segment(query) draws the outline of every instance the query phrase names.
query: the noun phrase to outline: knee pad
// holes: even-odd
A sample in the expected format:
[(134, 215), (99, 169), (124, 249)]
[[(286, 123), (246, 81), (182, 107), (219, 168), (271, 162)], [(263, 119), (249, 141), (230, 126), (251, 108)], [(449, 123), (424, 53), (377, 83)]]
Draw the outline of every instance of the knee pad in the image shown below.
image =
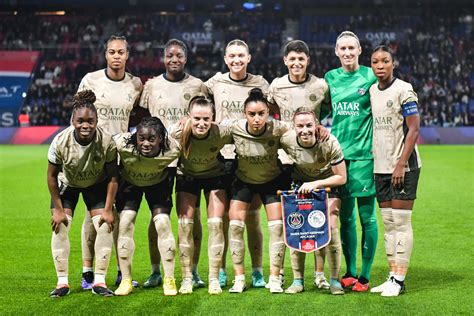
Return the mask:
[(192, 219), (184, 218), (179, 218), (178, 221), (178, 233), (180, 246), (181, 245), (189, 247), (193, 242), (193, 226), (194, 222)]
[(183, 218), (183, 217), (178, 219), (178, 229), (179, 251), (179, 256), (182, 268), (183, 277), (190, 277), (192, 269), (192, 262), (194, 246), (192, 234), (193, 234), (193, 219)]
[(118, 256), (123, 259), (130, 259), (133, 255), (135, 248), (135, 244), (133, 238), (134, 237), (124, 236), (119, 236), (117, 244), (117, 248)]
[(245, 229), (245, 222), (238, 220), (231, 220), (229, 224), (229, 247), (231, 251), (231, 255), (232, 257), (233, 263), (238, 265), (242, 265), (244, 261), (244, 255), (245, 251), (243, 234)]
[(158, 242), (161, 258), (165, 261), (174, 261), (176, 249), (175, 245), (175, 241), (174, 238), (172, 239), (168, 239), (160, 240), (159, 238)]
[(96, 273), (105, 274), (107, 270), (110, 258), (112, 245), (113, 245), (113, 234), (108, 232), (108, 225), (104, 222), (99, 228), (100, 214), (92, 218), (93, 223), (97, 233), (95, 244), (96, 264)]
[(68, 262), (70, 251), (70, 245), (68, 236), (72, 221), (72, 217), (66, 214), (68, 221), (68, 225), (61, 224), (58, 233), (53, 232), (52, 235), (51, 246), (52, 254), (57, 276), (68, 276)]
[(386, 253), (389, 261), (394, 260), (394, 256), (396, 252), (396, 233), (393, 216), (391, 208), (381, 208), (381, 216), (383, 220), (384, 226), (384, 238)]
[(408, 210), (395, 209), (392, 211), (393, 215), (394, 223), (396, 230), (396, 264), (402, 266), (407, 266), (410, 260), (413, 244), (413, 235), (411, 219), (412, 211)]
[(275, 268), (279, 268), (282, 266), (284, 253), (285, 249), (285, 246), (283, 238), (283, 220), (274, 220), (268, 222), (269, 233), (270, 251), (270, 259), (271, 265)]
[(209, 277), (214, 278), (218, 277), (219, 268), (220, 268), (224, 252), (224, 242), (223, 225), (223, 221), (221, 217), (208, 218), (208, 249), (209, 271)]
[(94, 247), (96, 236), (96, 231), (90, 215), (90, 212), (86, 210), (86, 212), (82, 226), (81, 231), (81, 241), (82, 259), (91, 261), (94, 257)]

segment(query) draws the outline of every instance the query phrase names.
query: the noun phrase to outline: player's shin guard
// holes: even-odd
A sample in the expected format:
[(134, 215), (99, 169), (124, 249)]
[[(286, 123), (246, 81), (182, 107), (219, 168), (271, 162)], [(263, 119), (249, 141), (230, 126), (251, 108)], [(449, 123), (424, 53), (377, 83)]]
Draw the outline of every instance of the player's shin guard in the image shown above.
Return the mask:
[(234, 269), (244, 269), (244, 261), (245, 251), (244, 238), (243, 234), (244, 234), (245, 225), (244, 221), (238, 220), (230, 220), (229, 227), (229, 248), (231, 252), (232, 262), (233, 260)]
[(72, 217), (66, 214), (68, 221), (68, 226), (63, 225), (65, 224), (60, 224), (59, 230), (57, 234), (54, 231), (52, 234), (51, 245), (52, 255), (55, 267), (56, 273), (58, 277), (68, 277), (68, 262), (70, 250), (69, 236), (68, 236), (72, 221)]
[(357, 240), (356, 217), (355, 202), (355, 198), (341, 199), (340, 221), (341, 225), (340, 227), (341, 243), (346, 264), (346, 272), (350, 273), (353, 277), (357, 275), (356, 266)]
[(108, 231), (109, 229), (107, 223), (103, 223), (100, 227), (99, 223), (101, 216), (97, 215), (92, 218), (97, 234), (94, 250), (96, 255), (95, 264), (95, 274), (106, 275), (110, 259), (113, 242), (113, 233)]
[(294, 249), (290, 249), (290, 253), (291, 263), (293, 275), (293, 279), (304, 279), (304, 274), (305, 260), (306, 254), (295, 250)]
[(134, 238), (135, 220), (137, 213), (134, 211), (122, 211), (120, 214), (119, 234), (117, 244), (117, 249), (120, 269), (122, 273), (122, 279), (131, 279), (131, 270), (135, 246)]
[(158, 249), (158, 236), (153, 219), (154, 218), (151, 218), (149, 223), (148, 230), (148, 241), (149, 251), (150, 261), (152, 269), (152, 273), (156, 273), (160, 274), (160, 264), (161, 258), (160, 253)]
[(222, 259), (224, 247), (223, 221), (221, 217), (213, 217), (208, 219), (208, 249), (209, 271), (209, 279), (218, 278), (219, 270), (221, 266)]
[(158, 248), (162, 259), (164, 274), (165, 277), (169, 277), (174, 278), (175, 258), (175, 253), (176, 249), (175, 244), (175, 240), (172, 232), (170, 218), (168, 214), (157, 214), (153, 219), (158, 236)]
[(245, 223), (247, 228), (247, 238), (249, 251), (251, 258), (253, 268), (261, 268), (263, 263), (263, 235), (261, 227), (260, 209), (255, 210), (251, 210), (247, 211)]
[(279, 275), (283, 262), (283, 254), (285, 250), (285, 246), (283, 238), (283, 220), (273, 220), (268, 222), (269, 234), (270, 249), (271, 267), (270, 266), (271, 275)]
[(193, 254), (194, 250), (193, 233), (193, 225), (194, 223), (192, 219), (182, 217), (178, 219), (178, 237), (179, 251), (179, 255), (183, 278), (192, 278), (192, 274)]
[(91, 262), (91, 268), (92, 266), (92, 261), (94, 257), (94, 248), (96, 236), (96, 231), (90, 215), (90, 211), (86, 211), (81, 231), (81, 240), (82, 260)]
[(394, 223), (396, 231), (396, 259), (395, 261), (397, 268), (401, 270), (396, 272), (396, 274), (405, 274), (408, 267), (412, 251), (413, 245), (413, 234), (411, 218), (412, 214), (412, 210), (396, 209), (392, 210), (393, 215)]
[(333, 228), (335, 229), (331, 229), (331, 239), (329, 244), (326, 248), (327, 258), (328, 256), (328, 262), (330, 273), (330, 277), (333, 279), (339, 279), (340, 268), (341, 264), (341, 256), (342, 250), (340, 237), (338, 228)]
[(372, 265), (375, 255), (378, 237), (378, 231), (377, 220), (375, 210), (375, 198), (371, 196), (372, 197), (358, 197), (358, 202), (359, 214), (362, 227), (362, 238), (361, 242), (362, 248), (362, 263), (361, 276), (370, 281), (370, 274)]
[(194, 241), (193, 259), (192, 261), (193, 267), (193, 271), (197, 266), (199, 262), (200, 255), (201, 249), (202, 237), (203, 233), (202, 232), (201, 211), (199, 207), (194, 208), (194, 216), (193, 233), (192, 237)]
[(389, 262), (395, 262), (396, 252), (396, 243), (397, 245), (396, 236), (396, 232), (395, 228), (393, 215), (392, 208), (381, 208), (381, 216), (383, 220), (384, 226), (384, 239), (385, 247), (387, 258)]

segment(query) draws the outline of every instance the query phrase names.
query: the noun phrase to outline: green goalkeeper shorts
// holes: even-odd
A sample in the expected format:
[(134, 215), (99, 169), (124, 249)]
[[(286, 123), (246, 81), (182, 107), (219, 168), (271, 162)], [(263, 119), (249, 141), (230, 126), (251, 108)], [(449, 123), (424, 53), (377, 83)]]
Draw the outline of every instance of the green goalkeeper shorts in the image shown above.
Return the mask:
[(373, 166), (373, 160), (345, 160), (347, 173), (347, 180), (346, 184), (338, 188), (337, 193), (338, 197), (342, 199), (354, 197), (363, 197), (374, 196), (376, 191), (375, 190), (374, 179)]

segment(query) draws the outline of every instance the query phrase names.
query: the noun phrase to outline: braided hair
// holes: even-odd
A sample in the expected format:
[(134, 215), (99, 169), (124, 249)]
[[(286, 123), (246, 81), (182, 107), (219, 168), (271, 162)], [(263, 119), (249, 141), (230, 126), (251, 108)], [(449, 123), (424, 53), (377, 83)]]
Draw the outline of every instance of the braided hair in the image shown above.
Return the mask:
[(137, 135), (138, 131), (142, 128), (150, 128), (154, 129), (159, 136), (161, 141), (160, 148), (157, 155), (163, 154), (170, 149), (170, 142), (168, 138), (168, 133), (164, 125), (160, 119), (156, 117), (144, 117), (137, 126), (136, 131), (130, 137), (125, 144), (128, 146), (130, 145), (134, 147), (134, 150), (137, 150)]
[(97, 110), (94, 104), (96, 100), (96, 96), (92, 90), (84, 90), (77, 93), (73, 96), (72, 103), (72, 110), (71, 121), (76, 111), (82, 108), (87, 108), (94, 112), (97, 119)]

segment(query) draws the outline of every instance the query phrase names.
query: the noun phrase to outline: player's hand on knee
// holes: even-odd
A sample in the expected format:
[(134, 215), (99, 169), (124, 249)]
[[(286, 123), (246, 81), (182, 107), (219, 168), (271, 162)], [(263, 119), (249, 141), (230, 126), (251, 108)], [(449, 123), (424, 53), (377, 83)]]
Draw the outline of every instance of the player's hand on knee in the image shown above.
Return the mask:
[(99, 228), (102, 224), (106, 223), (108, 225), (109, 229), (108, 231), (109, 233), (113, 231), (114, 225), (114, 217), (113, 212), (104, 211), (101, 215), (99, 222)]
[(66, 226), (68, 226), (69, 223), (68, 220), (66, 213), (63, 211), (59, 211), (55, 209), (53, 212), (51, 221), (52, 229), (56, 234), (59, 232), (60, 224), (62, 223)]

